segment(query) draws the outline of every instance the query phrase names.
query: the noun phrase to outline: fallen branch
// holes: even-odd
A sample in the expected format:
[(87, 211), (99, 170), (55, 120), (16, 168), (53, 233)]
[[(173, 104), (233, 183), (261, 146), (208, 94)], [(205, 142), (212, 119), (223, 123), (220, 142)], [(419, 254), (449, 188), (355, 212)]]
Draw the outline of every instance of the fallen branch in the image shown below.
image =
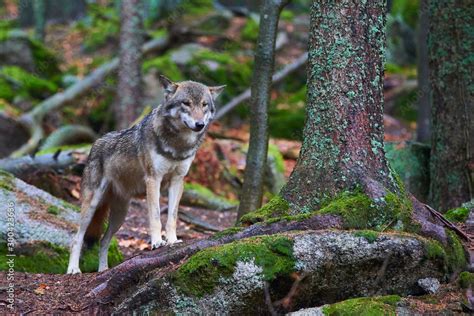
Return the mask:
[(25, 156), (18, 158), (10, 158), (0, 159), (0, 169), (4, 170), (11, 173), (20, 179), (24, 179), (34, 173), (44, 169), (60, 171), (79, 163), (82, 155), (87, 154), (87, 152), (82, 152), (79, 150), (73, 150), (61, 151), (59, 150), (55, 153), (45, 154), (33, 157), (29, 156)]
[(56, 147), (67, 145), (86, 143), (93, 143), (97, 137), (96, 133), (90, 128), (85, 126), (77, 125), (66, 125), (59, 128), (49, 135), (41, 146), (39, 150), (44, 150)]
[(217, 227), (211, 224), (204, 221), (199, 218), (188, 213), (185, 211), (181, 210), (178, 212), (178, 216), (180, 220), (188, 224), (193, 225), (195, 230), (207, 232), (209, 231), (212, 232), (217, 232), (221, 230)]
[[(101, 84), (108, 75), (117, 70), (119, 63), (119, 59), (115, 58), (96, 69), (84, 78), (66, 89), (48, 98), (37, 105), (30, 111), (22, 115), (18, 121), (29, 131), (31, 136), (28, 142), (11, 154), (11, 157), (20, 157), (33, 151), (38, 145), (44, 135), (41, 123), (46, 114), (54, 110), (57, 110), (97, 86)], [(143, 54), (166, 47), (170, 42), (170, 36), (165, 36), (158, 39), (151, 40), (143, 45), (142, 50)]]
[[(299, 57), (294, 61), (290, 64), (287, 65), (282, 69), (276, 73), (272, 77), (272, 84), (278, 84), (290, 74), (294, 72), (299, 69), (306, 64), (308, 57), (307, 53), (305, 53)], [(220, 119), (240, 104), (250, 99), (251, 94), (250, 89), (247, 89), (219, 109), (215, 117), (215, 121)]]
[(465, 233), (461, 230), (455, 225), (445, 218), (442, 214), (435, 210), (427, 204), (423, 204), (430, 212), (432, 214), (442, 222), (448, 227), (453, 230), (460, 236), (464, 239), (469, 242), (471, 241), (471, 238)]

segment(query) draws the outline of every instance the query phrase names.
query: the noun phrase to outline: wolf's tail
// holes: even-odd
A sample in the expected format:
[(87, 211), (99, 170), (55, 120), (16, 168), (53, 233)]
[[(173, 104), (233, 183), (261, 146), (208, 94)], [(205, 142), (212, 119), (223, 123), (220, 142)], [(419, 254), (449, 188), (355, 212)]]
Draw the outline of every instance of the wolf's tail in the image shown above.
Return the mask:
[(95, 212), (93, 217), (86, 231), (84, 238), (84, 242), (87, 248), (91, 247), (100, 240), (105, 225), (104, 224), (106, 220), (109, 211), (109, 207), (108, 203), (104, 201), (101, 205), (99, 205)]

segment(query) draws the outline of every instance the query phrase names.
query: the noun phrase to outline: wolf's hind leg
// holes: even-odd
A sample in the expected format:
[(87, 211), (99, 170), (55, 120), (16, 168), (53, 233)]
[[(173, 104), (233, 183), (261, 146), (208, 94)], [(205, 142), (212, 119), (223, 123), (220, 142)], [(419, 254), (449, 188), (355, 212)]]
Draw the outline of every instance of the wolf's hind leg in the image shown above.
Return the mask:
[(84, 201), (82, 204), (80, 225), (78, 231), (75, 236), (71, 245), (70, 257), (68, 266), (67, 271), (68, 274), (81, 273), (79, 266), (79, 261), (85, 233), (86, 233), (87, 229), (93, 218), (98, 206), (102, 201), (103, 197), (108, 185), (107, 181), (103, 180), (100, 185), (95, 191), (89, 192), (85, 192), (84, 197)]
[(110, 206), (108, 226), (107, 229), (100, 242), (99, 259), (99, 266), (98, 271), (101, 272), (108, 269), (108, 251), (112, 237), (119, 229), (122, 225), (126, 217), (129, 205), (129, 201), (125, 199), (112, 195), (110, 201)]
[(169, 188), (168, 215), (166, 227), (166, 235), (167, 243), (171, 244), (176, 243), (181, 241), (177, 239), (176, 229), (179, 203), (183, 192), (183, 176), (175, 176), (171, 178)]

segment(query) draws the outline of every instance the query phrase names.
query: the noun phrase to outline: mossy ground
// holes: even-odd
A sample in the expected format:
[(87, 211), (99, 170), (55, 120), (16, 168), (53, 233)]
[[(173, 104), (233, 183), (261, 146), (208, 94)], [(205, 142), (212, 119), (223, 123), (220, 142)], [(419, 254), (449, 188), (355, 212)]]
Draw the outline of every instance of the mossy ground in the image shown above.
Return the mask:
[[(15, 264), (15, 272), (48, 273), (61, 274), (66, 273), (69, 257), (69, 251), (65, 248), (45, 242), (36, 242), (33, 244), (24, 246), (20, 249), (16, 249)], [(81, 258), (80, 267), (82, 272), (96, 272), (98, 268), (98, 246), (97, 244), (90, 249), (85, 250)], [(122, 262), (123, 258), (118, 246), (116, 239), (113, 239), (110, 246), (108, 256), (109, 268)], [(6, 244), (0, 244), (0, 254), (3, 258), (7, 253), (7, 249)], [(9, 270), (5, 259), (0, 262), (0, 271), (4, 271)]]
[(379, 235), (379, 232), (374, 231), (370, 230), (359, 230), (361, 231), (356, 231), (354, 234), (354, 236), (358, 237), (362, 237), (366, 239), (369, 243), (372, 243), (376, 241)]
[(203, 250), (194, 255), (185, 263), (179, 268), (174, 276), (174, 282), (180, 290), (187, 294), (199, 297), (212, 292), (219, 282), (220, 278), (230, 277), (233, 273), (237, 262), (247, 262), (252, 261), (258, 266), (262, 268), (262, 278), (267, 281), (271, 281), (280, 276), (288, 275), (294, 271), (295, 259), (293, 256), (293, 244), (292, 240), (284, 236), (278, 235), (272, 236), (256, 237), (238, 241), (228, 244)]
[(259, 209), (244, 215), (240, 220), (240, 223), (247, 224), (253, 224), (259, 222), (264, 222), (273, 219), (278, 219), (285, 216), (289, 216), (289, 203), (280, 196), (275, 196), (266, 204)]
[(386, 315), (396, 315), (396, 304), (402, 299), (396, 295), (388, 295), (390, 296), (356, 298), (347, 300), (326, 306), (323, 309), (323, 314), (331, 316), (340, 315), (363, 315), (367, 316)]

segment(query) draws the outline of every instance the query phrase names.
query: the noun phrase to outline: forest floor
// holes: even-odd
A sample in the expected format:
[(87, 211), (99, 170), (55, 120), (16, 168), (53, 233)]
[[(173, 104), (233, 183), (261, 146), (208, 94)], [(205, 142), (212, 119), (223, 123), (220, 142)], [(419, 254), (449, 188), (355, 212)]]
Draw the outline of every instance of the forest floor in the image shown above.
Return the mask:
[[(98, 273), (86, 273), (77, 275), (44, 274), (18, 273), (14, 274), (15, 294), (15, 312), (23, 314), (54, 313), (91, 313), (98, 312), (97, 307), (88, 307), (86, 296), (93, 286)], [(149, 239), (147, 232), (147, 215), (146, 204), (144, 200), (137, 199), (132, 201), (129, 212), (124, 224), (116, 235), (120, 249), (123, 253), (124, 259), (128, 259), (139, 254), (150, 250)], [(453, 310), (459, 307), (459, 303), (463, 298), (463, 294), (454, 284), (444, 284), (437, 294), (424, 297), (410, 297), (403, 300), (413, 310), (423, 313), (435, 313), (448, 309)], [(181, 210), (222, 230), (233, 225), (236, 219), (236, 211), (217, 211), (188, 206), (181, 206)], [(212, 232), (204, 231), (200, 228), (182, 221), (178, 220), (178, 236), (185, 244), (211, 236)], [(386, 138), (393, 140), (406, 140), (411, 136), (408, 129), (402, 132), (400, 123), (387, 117), (384, 123), (387, 131)], [(2, 292), (0, 296), (0, 313), (8, 312), (6, 290), (8, 286), (6, 272), (0, 272), (0, 288)], [(286, 170), (285, 175), (288, 176), (295, 163), (294, 159), (285, 159)], [(70, 180), (72, 191), (79, 189), (79, 177), (72, 177)], [(166, 220), (166, 214), (162, 214), (161, 219), (164, 224)], [(80, 200), (72, 198), (71, 202), (78, 204)], [(166, 198), (162, 199), (162, 207), (166, 206)], [(474, 243), (469, 247), (474, 250)], [(227, 132), (232, 135), (232, 130)], [(238, 133), (242, 134), (242, 130)]]

